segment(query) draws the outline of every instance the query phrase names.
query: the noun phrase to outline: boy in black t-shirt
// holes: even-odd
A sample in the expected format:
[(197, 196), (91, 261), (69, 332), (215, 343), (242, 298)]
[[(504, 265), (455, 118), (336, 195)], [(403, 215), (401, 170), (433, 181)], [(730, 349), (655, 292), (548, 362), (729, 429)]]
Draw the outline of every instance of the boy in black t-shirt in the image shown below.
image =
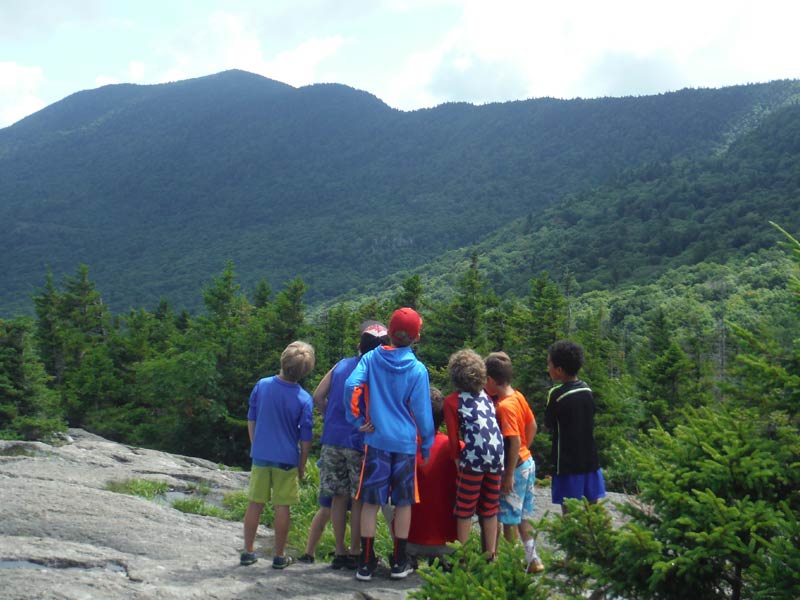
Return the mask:
[(549, 390), (545, 415), (545, 423), (552, 436), (552, 449), (551, 453), (554, 469), (552, 485), (552, 503), (562, 504), (562, 512), (566, 512), (564, 498), (584, 498), (591, 503), (595, 503), (606, 495), (602, 471), (599, 467), (598, 455), (593, 432), (596, 407), (591, 389), (576, 376), (584, 361), (584, 354), (581, 346), (569, 341), (560, 341), (553, 344), (548, 351), (547, 371), (553, 380), (560, 383)]

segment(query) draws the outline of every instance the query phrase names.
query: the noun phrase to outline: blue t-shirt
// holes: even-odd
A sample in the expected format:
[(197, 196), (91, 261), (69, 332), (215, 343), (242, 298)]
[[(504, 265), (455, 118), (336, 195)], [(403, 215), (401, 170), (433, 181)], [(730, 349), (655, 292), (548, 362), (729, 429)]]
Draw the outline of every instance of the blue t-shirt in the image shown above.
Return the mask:
[(324, 420), (324, 424), (321, 439), (321, 444), (358, 450), (363, 450), (363, 434), (346, 419), (346, 410), (349, 410), (349, 398), (345, 399), (344, 393), (346, 380), (355, 368), (359, 361), (359, 357), (355, 356), (340, 360), (334, 367), (331, 373), (330, 386)]
[(297, 466), (299, 459), (299, 441), (311, 441), (313, 437), (313, 402), (311, 396), (299, 384), (283, 381), (277, 375), (260, 380), (253, 388), (249, 401), (248, 421), (255, 421), (254, 435), (250, 455), (256, 461)]

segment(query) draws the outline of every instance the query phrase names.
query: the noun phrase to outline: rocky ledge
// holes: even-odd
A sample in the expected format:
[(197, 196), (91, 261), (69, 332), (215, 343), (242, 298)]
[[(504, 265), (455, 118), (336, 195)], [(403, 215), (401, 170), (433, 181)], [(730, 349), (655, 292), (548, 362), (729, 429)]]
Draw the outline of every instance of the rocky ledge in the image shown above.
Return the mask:
[[(378, 598), (388, 600), (400, 600), (421, 583), (416, 574), (401, 582), (377, 577), (366, 585), (355, 580), (352, 571), (334, 571), (325, 564), (296, 564), (283, 571), (273, 570), (268, 559), (246, 568), (238, 565), (242, 541), (242, 524), (180, 512), (167, 504), (106, 490), (109, 482), (137, 479), (161, 480), (177, 491), (189, 491), (203, 485), (215, 494), (246, 489), (248, 473), (226, 470), (209, 461), (122, 445), (79, 430), (70, 430), (64, 445), (0, 440), (0, 600), (77, 599), (132, 600), (301, 598), (310, 600)], [(271, 546), (272, 531), (261, 526), (257, 546), (263, 548)]]
[[(168, 503), (108, 491), (109, 483), (140, 479), (164, 481), (177, 495), (201, 488), (215, 495), (247, 489), (248, 474), (226, 469), (209, 461), (118, 444), (74, 428), (60, 445), (0, 440), (0, 600), (85, 599), (121, 599), (146, 600), (303, 598), (309, 600), (401, 600), (422, 582), (416, 573), (398, 582), (378, 573), (370, 583), (356, 582), (352, 571), (333, 571), (326, 563), (296, 564), (283, 571), (272, 569), (268, 559), (249, 567), (238, 566), (243, 534), (240, 523), (179, 512)], [(549, 489), (537, 489), (536, 510), (560, 512), (549, 500)], [(256, 545), (268, 554), (274, 532), (261, 526)], [(616, 522), (620, 517), (614, 505), (625, 497), (611, 493), (608, 506)]]

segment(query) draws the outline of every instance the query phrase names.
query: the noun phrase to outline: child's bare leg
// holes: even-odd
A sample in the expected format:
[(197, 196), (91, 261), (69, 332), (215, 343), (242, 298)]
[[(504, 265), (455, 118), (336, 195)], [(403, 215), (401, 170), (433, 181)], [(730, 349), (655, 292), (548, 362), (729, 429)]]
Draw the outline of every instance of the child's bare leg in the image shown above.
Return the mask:
[(394, 531), (395, 537), (402, 539), (407, 539), (409, 534), (411, 519), (411, 505), (405, 505), (403, 506), (396, 506), (394, 513)]
[(486, 553), (491, 557), (495, 555), (497, 546), (496, 543), (498, 535), (498, 525), (497, 516), (490, 517), (484, 517), (482, 521), (484, 530), (484, 537), (486, 541)]
[(533, 539), (533, 527), (529, 520), (523, 518), (521, 522), (518, 526), (519, 535), (521, 540), (523, 544), (527, 543), (529, 540)]
[[(465, 544), (467, 541), (471, 532), (472, 524), (472, 518), (458, 518), (457, 521), (457, 539), (461, 544)], [(481, 529), (483, 530), (483, 526)]]
[(338, 495), (332, 498), (331, 515), (331, 519), (333, 527), (335, 542), (335, 555), (343, 555), (347, 552), (344, 541), (347, 521), (347, 505), (349, 498), (348, 496)]
[(252, 501), (248, 503), (248, 507), (245, 514), (243, 526), (244, 526), (244, 552), (254, 552), (254, 543), (261, 515), (264, 507), (264, 503), (256, 503)]
[(284, 556), (290, 523), (290, 511), (288, 505), (276, 505), (274, 508), (274, 556)]
[(312, 520), (309, 531), (309, 534), (305, 551), (306, 555), (314, 556), (318, 544), (324, 530), (325, 526), (330, 518), (330, 509), (326, 507), (320, 507)]
[(376, 524), (377, 514), (380, 508), (380, 506), (376, 504), (371, 504), (365, 503), (362, 505), (360, 521), (361, 537), (367, 537), (374, 538), (376, 529)]
[(516, 525), (503, 524), (503, 534), (506, 540), (512, 543), (516, 541), (517, 534), (517, 530), (518, 526)]

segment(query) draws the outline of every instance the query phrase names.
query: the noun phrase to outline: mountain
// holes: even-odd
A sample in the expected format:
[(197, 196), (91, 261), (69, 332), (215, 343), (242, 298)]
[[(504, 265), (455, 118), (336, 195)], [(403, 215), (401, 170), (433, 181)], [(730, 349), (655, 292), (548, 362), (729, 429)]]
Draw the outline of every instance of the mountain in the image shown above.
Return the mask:
[(784, 81), (711, 90), (688, 90), (655, 96), (585, 100), (539, 99), (481, 106), (451, 104), (410, 112), (395, 111), (369, 93), (333, 83), (296, 88), (242, 71), (229, 71), (206, 77), (156, 86), (114, 85), (74, 94), (0, 132), (0, 268), (4, 284), (0, 290), (0, 314), (31, 312), (30, 294), (42, 284), (48, 267), (57, 277), (84, 262), (112, 310), (154, 305), (161, 296), (190, 309), (199, 308), (201, 288), (232, 259), (245, 288), (264, 278), (275, 287), (298, 275), (310, 286), (308, 300), (316, 301), (363, 289), (371, 282), (427, 264), (447, 252), (488, 239), (502, 239), (510, 223), (519, 218), (537, 219), (548, 208), (603, 185), (615, 184), (623, 173), (682, 160), (692, 162), (723, 154), (770, 115), (800, 96), (800, 81)]
[[(610, 288), (622, 283), (651, 283), (667, 270), (702, 262), (727, 263), (775, 246), (782, 238), (770, 222), (795, 231), (800, 219), (800, 103), (792, 103), (763, 118), (756, 128), (742, 135), (724, 151), (701, 159), (650, 164), (625, 171), (606, 184), (562, 197), (557, 203), (510, 222), (502, 231), (493, 232), (476, 244), (445, 253), (437, 259), (414, 270), (430, 288), (447, 295), (475, 253), (479, 258), (479, 265), (496, 292), (526, 293), (529, 280), (546, 270), (558, 280), (567, 273), (576, 278), (582, 291)], [(399, 283), (403, 277), (391, 276), (362, 291), (375, 293)]]

